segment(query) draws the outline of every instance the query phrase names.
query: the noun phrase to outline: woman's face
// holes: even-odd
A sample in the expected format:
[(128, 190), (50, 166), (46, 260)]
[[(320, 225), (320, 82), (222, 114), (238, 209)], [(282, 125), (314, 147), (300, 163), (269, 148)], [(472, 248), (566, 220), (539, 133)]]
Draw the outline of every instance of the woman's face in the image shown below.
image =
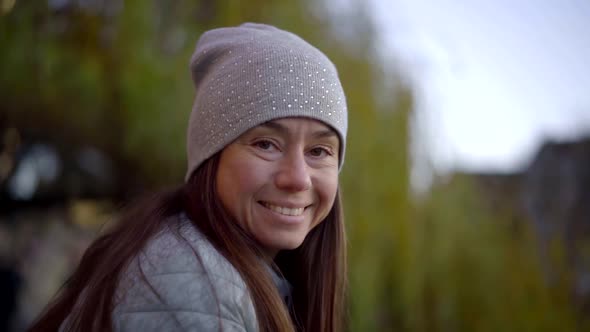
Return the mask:
[(268, 253), (273, 256), (279, 251), (285, 249), (294, 249), (301, 245), (309, 231), (320, 223), (328, 214), (334, 202), (338, 184), (339, 139), (336, 133), (322, 122), (305, 118), (285, 118), (266, 123), (251, 129), (239, 137), (222, 151), (217, 175), (217, 191), (222, 204), (244, 229), (251, 234)]

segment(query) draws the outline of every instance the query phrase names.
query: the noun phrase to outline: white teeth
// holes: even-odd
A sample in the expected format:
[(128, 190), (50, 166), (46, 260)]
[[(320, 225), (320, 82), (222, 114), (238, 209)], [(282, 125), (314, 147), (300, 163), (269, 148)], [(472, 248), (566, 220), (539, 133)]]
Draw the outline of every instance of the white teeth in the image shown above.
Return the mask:
[(298, 216), (303, 214), (304, 208), (290, 208), (272, 205), (268, 203), (264, 202), (264, 206), (277, 213), (290, 216)]

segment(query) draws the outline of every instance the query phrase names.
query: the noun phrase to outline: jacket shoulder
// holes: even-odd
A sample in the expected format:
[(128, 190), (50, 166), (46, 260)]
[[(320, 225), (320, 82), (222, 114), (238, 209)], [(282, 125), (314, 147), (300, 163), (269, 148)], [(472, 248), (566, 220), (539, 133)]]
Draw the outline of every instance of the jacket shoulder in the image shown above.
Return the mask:
[(183, 215), (178, 215), (162, 229), (131, 262), (122, 276), (116, 293), (113, 320), (115, 331), (156, 331), (180, 329), (194, 331), (222, 330), (227, 331), (257, 331), (254, 308), (245, 283), (238, 272), (224, 256), (218, 252), (202, 233)]

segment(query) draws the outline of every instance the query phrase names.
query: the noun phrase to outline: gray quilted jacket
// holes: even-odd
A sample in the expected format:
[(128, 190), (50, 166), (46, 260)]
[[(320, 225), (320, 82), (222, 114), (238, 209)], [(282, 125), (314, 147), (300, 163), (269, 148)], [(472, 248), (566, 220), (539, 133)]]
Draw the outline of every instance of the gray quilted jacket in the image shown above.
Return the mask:
[[(174, 226), (168, 227), (148, 243), (145, 249), (133, 260), (122, 278), (115, 296), (115, 306), (112, 318), (114, 330), (118, 332), (193, 331), (226, 331), (253, 332), (258, 331), (257, 321), (254, 307), (245, 283), (237, 271), (190, 222), (184, 214), (176, 217), (180, 232), (174, 231)], [(282, 296), (289, 297), (290, 289), (289, 283), (271, 271)], [(140, 266), (143, 273), (149, 284), (142, 280)]]

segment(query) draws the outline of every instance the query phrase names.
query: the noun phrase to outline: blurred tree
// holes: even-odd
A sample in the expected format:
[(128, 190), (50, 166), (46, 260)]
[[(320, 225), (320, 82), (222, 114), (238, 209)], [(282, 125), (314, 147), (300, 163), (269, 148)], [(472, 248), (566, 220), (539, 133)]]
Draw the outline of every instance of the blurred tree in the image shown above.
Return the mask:
[(390, 67), (381, 66), (376, 59), (372, 25), (361, 1), (349, 1), (350, 10), (338, 17), (333, 16), (326, 1), (223, 0), (175, 1), (104, 0), (100, 1), (50, 0), (3, 2), (0, 26), (0, 129), (16, 127), (30, 138), (53, 142), (64, 151), (86, 145), (98, 148), (112, 158), (118, 171), (117, 182), (120, 191), (125, 192), (152, 188), (183, 181), (185, 129), (194, 93), (188, 70), (188, 62), (198, 36), (206, 29), (249, 21), (266, 22), (295, 32), (325, 52), (338, 66), (350, 110), (347, 158), (342, 174), (342, 182), (350, 242), (350, 331), (570, 331), (583, 329), (560, 282), (549, 288), (540, 277), (527, 232), (516, 233), (502, 221), (502, 216), (487, 209), (468, 178), (460, 178), (447, 185), (437, 187), (429, 198), (420, 203), (410, 202), (409, 195), (408, 121), (413, 105), (412, 94)]
[[(351, 57), (350, 53), (338, 53), (344, 46), (333, 42), (336, 31), (330, 30), (325, 17), (317, 16), (316, 3), (260, 0), (244, 2), (230, 0), (218, 1), (124, 1), (119, 0), (85, 1), (64, 0), (30, 2), (18, 1), (14, 7), (0, 22), (0, 69), (3, 74), (0, 80), (0, 109), (5, 127), (13, 126), (68, 147), (74, 144), (90, 144), (104, 151), (115, 160), (124, 175), (120, 176), (121, 188), (144, 183), (147, 188), (181, 181), (184, 164), (184, 133), (193, 98), (193, 89), (188, 70), (188, 60), (201, 31), (218, 26), (235, 25), (245, 21), (262, 21), (294, 31), (326, 51), (338, 62)], [(369, 34), (351, 44), (365, 46), (371, 38)], [(369, 62), (367, 52), (358, 61)], [(366, 19), (357, 21), (356, 25), (367, 24)], [(342, 72), (355, 70), (346, 68)]]

